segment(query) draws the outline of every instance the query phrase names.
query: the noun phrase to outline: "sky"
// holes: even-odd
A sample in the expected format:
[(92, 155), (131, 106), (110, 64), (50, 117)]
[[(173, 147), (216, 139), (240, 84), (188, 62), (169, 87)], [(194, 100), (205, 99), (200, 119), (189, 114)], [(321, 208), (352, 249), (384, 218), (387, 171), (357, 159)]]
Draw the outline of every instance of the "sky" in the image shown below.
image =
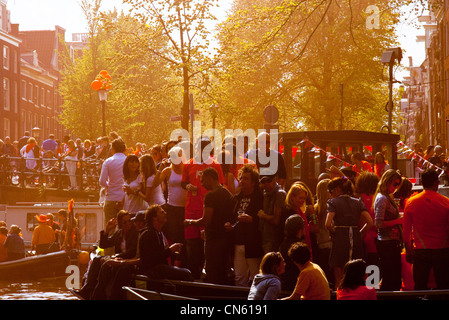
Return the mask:
[[(19, 30), (54, 30), (55, 25), (59, 25), (66, 30), (66, 40), (71, 42), (71, 33), (82, 33), (86, 32), (86, 24), (84, 15), (80, 7), (80, 0), (8, 0), (7, 6), (11, 13), (11, 23), (19, 23)], [(404, 56), (401, 64), (408, 67), (408, 57), (412, 55), (415, 66), (420, 65), (425, 57), (425, 49), (423, 43), (416, 43), (416, 35), (424, 35), (424, 31), (417, 30), (407, 22), (402, 22), (398, 27), (399, 40)], [(219, 0), (221, 9), (218, 9), (215, 14), (219, 18), (223, 19), (227, 10), (229, 9), (232, 0)], [(113, 9), (115, 5), (118, 9), (122, 7), (122, 0), (103, 0), (102, 5), (103, 10)], [(403, 71), (398, 73), (396, 77), (399, 81), (407, 73)], [(409, 16), (408, 22), (413, 21), (417, 17)]]

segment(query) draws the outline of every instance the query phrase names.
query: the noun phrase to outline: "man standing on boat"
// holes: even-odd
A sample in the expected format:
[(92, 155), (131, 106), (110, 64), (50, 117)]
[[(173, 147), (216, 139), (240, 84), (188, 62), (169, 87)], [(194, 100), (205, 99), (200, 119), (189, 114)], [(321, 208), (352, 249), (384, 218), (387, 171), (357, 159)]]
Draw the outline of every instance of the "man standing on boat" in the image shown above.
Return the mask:
[(122, 188), (124, 183), (123, 172), (123, 165), (127, 155), (123, 154), (126, 150), (126, 146), (124, 142), (121, 138), (118, 138), (113, 141), (111, 146), (113, 155), (105, 160), (102, 166), (99, 182), (101, 188), (105, 189), (104, 215), (105, 227), (108, 221), (116, 217), (122, 206), (122, 201), (124, 197), (124, 192)]
[(46, 215), (35, 216), (39, 223), (39, 225), (34, 229), (32, 237), (32, 249), (36, 251), (36, 254), (45, 254), (50, 252), (50, 247), (55, 241), (55, 235), (54, 231), (50, 225), (48, 224), (48, 220)]

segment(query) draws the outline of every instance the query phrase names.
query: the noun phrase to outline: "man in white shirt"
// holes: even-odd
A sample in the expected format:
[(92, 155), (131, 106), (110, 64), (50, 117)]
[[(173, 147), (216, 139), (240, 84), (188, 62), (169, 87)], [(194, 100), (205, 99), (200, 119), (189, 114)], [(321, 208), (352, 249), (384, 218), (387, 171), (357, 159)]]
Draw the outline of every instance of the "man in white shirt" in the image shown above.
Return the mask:
[(105, 189), (104, 218), (105, 224), (111, 219), (116, 217), (122, 206), (122, 201), (124, 197), (124, 192), (122, 188), (124, 182), (123, 173), (123, 165), (127, 155), (123, 154), (126, 150), (126, 144), (119, 138), (112, 142), (112, 149), (113, 155), (105, 160), (102, 166), (102, 168), (99, 181), (100, 187)]

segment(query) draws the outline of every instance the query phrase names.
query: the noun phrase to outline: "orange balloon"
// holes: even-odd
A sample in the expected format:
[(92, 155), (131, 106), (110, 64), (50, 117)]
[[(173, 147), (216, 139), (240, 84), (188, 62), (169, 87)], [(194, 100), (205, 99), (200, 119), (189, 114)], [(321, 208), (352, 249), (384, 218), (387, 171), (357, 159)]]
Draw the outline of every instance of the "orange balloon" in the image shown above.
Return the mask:
[(100, 90), (103, 84), (102, 82), (98, 80), (94, 80), (91, 84), (92, 89), (96, 90)]
[(101, 70), (99, 74), (103, 76), (109, 75), (107, 74), (109, 73), (105, 70), (102, 70), (102, 72)]

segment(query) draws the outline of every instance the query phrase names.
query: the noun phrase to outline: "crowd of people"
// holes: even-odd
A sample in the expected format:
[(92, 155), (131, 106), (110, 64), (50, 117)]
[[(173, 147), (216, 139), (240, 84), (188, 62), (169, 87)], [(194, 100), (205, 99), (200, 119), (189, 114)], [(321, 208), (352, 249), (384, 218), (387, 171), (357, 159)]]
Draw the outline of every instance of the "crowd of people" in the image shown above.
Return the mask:
[[(131, 274), (140, 273), (156, 279), (165, 278), (250, 287), (249, 299), (278, 299), (282, 291), (292, 293), (284, 299), (329, 299), (331, 290), (336, 290), (338, 299), (376, 299), (375, 289), (365, 285), (367, 264), (380, 269), (380, 290), (389, 291), (433, 288), (449, 289), (449, 281), (446, 270), (449, 266), (449, 199), (437, 193), (440, 176), (433, 168), (426, 168), (420, 173), (424, 192), (412, 196), (412, 182), (398, 171), (391, 169), (382, 153), (376, 154), (372, 166), (356, 152), (351, 156), (352, 165), (346, 168), (330, 167), (319, 176), (317, 185), (312, 188), (300, 181), (287, 186), (285, 164), (281, 153), (268, 147), (269, 135), (265, 132), (257, 137), (256, 149), (238, 148), (239, 137), (227, 137), (219, 152), (210, 147), (212, 141), (207, 137), (202, 137), (194, 144), (182, 140), (166, 142), (152, 147), (147, 153), (140, 144), (132, 153), (118, 134), (101, 152), (108, 148), (108, 155), (102, 164), (99, 180), (105, 220), (99, 246), (105, 249), (105, 256), (97, 257), (90, 264), (79, 294), (88, 299), (120, 298), (121, 286), (131, 281)], [(269, 159), (276, 159), (276, 167), (259, 160), (262, 152)]]
[[(44, 184), (48, 187), (57, 187), (70, 190), (93, 191), (98, 189), (98, 179), (103, 161), (111, 156), (111, 141), (118, 137), (117, 132), (112, 132), (107, 136), (101, 136), (94, 140), (76, 138), (72, 139), (68, 134), (61, 141), (51, 134), (45, 140), (41, 141), (37, 138), (32, 136), (29, 131), (25, 131), (23, 137), (12, 142), (9, 136), (0, 141), (0, 184), (18, 184), (23, 171), (25, 175), (24, 182), (27, 186), (34, 186), (38, 184)], [(138, 143), (133, 147), (128, 147), (125, 154), (135, 154), (139, 156), (151, 153), (154, 148), (148, 148), (145, 143)]]

